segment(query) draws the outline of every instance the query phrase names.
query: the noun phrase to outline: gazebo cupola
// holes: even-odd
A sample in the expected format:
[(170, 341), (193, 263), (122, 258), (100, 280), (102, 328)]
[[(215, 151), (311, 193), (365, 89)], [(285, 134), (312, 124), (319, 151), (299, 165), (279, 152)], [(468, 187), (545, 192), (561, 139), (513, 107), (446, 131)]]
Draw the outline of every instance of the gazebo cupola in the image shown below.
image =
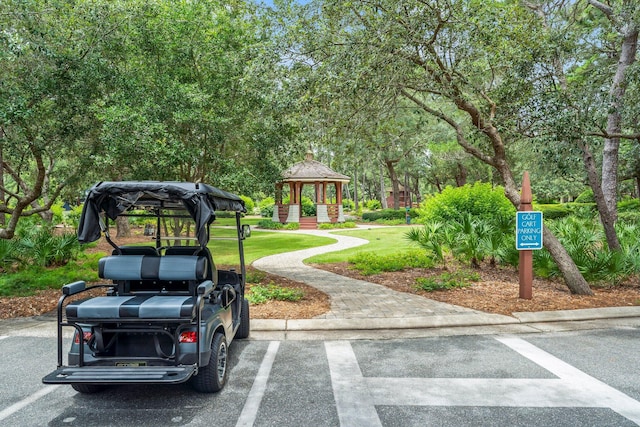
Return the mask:
[[(334, 171), (327, 166), (313, 159), (313, 153), (308, 150), (304, 161), (295, 164), (282, 173), (282, 180), (276, 184), (276, 202), (273, 217), (273, 222), (290, 223), (301, 223), (301, 229), (305, 225), (309, 228), (316, 228), (318, 223), (345, 222), (342, 204), (342, 193), (343, 185), (349, 182), (350, 178)], [(302, 197), (303, 189), (305, 185), (314, 186), (314, 200), (316, 207), (316, 217), (302, 217)], [(289, 204), (282, 204), (283, 188), (287, 184), (289, 188)], [(335, 199), (328, 199), (328, 193), (334, 188)]]

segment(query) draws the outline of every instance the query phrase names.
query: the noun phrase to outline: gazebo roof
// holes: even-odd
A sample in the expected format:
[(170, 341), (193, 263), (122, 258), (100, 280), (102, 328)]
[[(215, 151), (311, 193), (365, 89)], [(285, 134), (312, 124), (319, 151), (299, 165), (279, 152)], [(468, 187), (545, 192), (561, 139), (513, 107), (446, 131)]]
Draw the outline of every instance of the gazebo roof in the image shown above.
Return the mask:
[(333, 181), (348, 182), (351, 180), (348, 176), (335, 172), (327, 166), (317, 161), (313, 160), (313, 153), (308, 150), (305, 160), (295, 164), (282, 173), (283, 182), (298, 181), (306, 181), (310, 182), (319, 181)]

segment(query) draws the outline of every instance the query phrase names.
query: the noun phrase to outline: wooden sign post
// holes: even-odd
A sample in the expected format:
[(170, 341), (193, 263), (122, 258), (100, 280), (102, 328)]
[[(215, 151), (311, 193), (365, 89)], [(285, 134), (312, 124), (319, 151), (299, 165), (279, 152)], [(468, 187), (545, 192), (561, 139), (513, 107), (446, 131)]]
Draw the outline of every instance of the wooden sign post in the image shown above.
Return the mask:
[[(519, 298), (526, 299), (532, 299), (533, 265), (533, 250), (519, 250)], [(532, 211), (532, 195), (528, 171), (525, 171), (523, 177), (519, 210), (520, 212)]]

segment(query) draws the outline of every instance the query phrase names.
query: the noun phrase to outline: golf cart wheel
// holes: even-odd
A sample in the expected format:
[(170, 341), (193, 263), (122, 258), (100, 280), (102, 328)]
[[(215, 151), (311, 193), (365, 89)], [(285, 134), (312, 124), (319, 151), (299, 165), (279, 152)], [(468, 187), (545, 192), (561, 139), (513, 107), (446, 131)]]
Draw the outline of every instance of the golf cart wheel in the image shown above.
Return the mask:
[(240, 321), (240, 325), (236, 334), (236, 338), (241, 339), (247, 338), (250, 333), (250, 322), (249, 303), (247, 299), (243, 299), (241, 311)]
[(196, 391), (204, 393), (214, 393), (220, 391), (224, 386), (226, 382), (228, 374), (227, 369), (228, 353), (228, 349), (224, 335), (220, 333), (216, 333), (212, 341), (212, 350), (208, 365), (200, 368), (198, 374), (192, 378), (192, 386)]

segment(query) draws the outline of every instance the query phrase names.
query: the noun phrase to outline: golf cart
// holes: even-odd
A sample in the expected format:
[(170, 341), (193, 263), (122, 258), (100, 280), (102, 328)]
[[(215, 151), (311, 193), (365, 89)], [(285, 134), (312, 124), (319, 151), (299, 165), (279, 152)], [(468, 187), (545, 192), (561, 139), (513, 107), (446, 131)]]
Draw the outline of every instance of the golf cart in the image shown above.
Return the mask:
[[(57, 309), (58, 325), (57, 338), (58, 356), (57, 369), (43, 378), (45, 384), (71, 384), (74, 389), (83, 393), (96, 393), (109, 385), (124, 384), (175, 384), (189, 381), (198, 392), (217, 392), (224, 387), (228, 373), (228, 347), (234, 338), (246, 338), (249, 334), (249, 306), (245, 296), (245, 272), (243, 240), (250, 235), (249, 225), (241, 225), (241, 213), (245, 212), (244, 202), (237, 196), (202, 183), (156, 182), (143, 181), (139, 182), (102, 182), (95, 185), (87, 195), (78, 230), (78, 239), (82, 244), (98, 240), (102, 233), (113, 248), (112, 255), (99, 259), (98, 276), (107, 283), (88, 286), (82, 281), (64, 285)], [(208, 246), (210, 227), (216, 216), (215, 211), (229, 211), (235, 214), (234, 239), (238, 240), (239, 270), (217, 270)], [(122, 217), (139, 217), (146, 223), (145, 234), (152, 234), (147, 246), (121, 246), (113, 242), (109, 234), (109, 221)], [(63, 365), (63, 331), (65, 327), (75, 329), (67, 359), (68, 365)], [(174, 225), (172, 236), (165, 235), (170, 225)]]

